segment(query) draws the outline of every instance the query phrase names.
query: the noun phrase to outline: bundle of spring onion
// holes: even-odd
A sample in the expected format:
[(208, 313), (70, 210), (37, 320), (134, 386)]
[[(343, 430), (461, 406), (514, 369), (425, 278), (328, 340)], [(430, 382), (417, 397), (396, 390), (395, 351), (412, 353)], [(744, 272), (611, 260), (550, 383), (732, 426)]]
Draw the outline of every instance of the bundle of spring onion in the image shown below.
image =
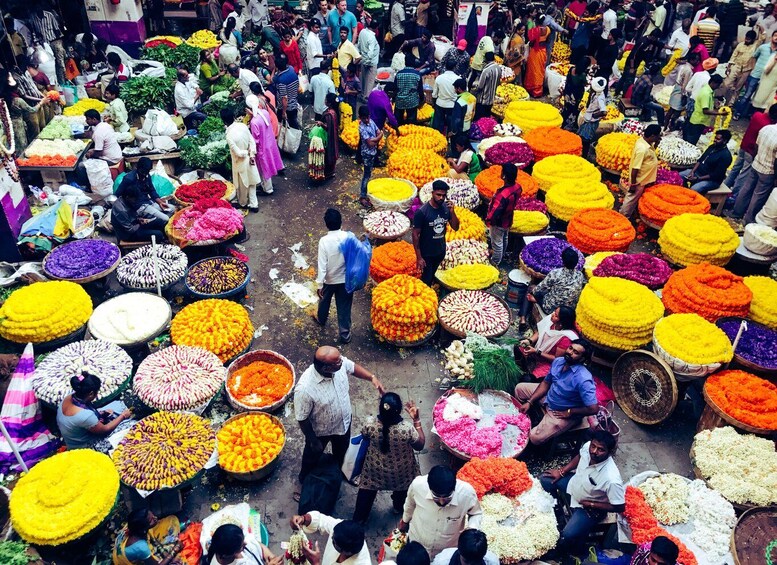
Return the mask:
[(473, 362), (473, 377), (460, 383), (464, 387), (470, 388), (479, 393), (484, 390), (499, 390), (512, 393), (522, 374), (521, 369), (517, 366), (513, 357), (512, 347), (507, 348), (491, 343), (486, 338), (469, 332), (464, 344), (466, 349), (472, 352)]

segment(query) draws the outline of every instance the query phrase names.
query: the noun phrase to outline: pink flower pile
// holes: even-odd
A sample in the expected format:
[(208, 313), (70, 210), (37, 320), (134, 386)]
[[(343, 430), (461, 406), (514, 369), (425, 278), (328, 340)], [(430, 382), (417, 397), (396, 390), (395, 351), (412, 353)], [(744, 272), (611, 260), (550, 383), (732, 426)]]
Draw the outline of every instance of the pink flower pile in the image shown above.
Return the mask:
[(657, 175), (656, 184), (669, 184), (681, 186), (684, 186), (684, 180), (677, 171), (669, 169), (658, 168)]
[(651, 289), (661, 288), (669, 278), (673, 271), (667, 262), (660, 258), (647, 253), (625, 254), (608, 255), (593, 271), (594, 276), (601, 277), (618, 277), (634, 281), (644, 285)]
[(243, 228), (243, 218), (240, 212), (230, 207), (211, 208), (204, 211), (204, 212), (193, 207), (186, 209), (179, 217), (174, 224), (177, 229), (188, 229), (185, 236), (189, 241), (220, 240), (237, 233)]
[(547, 207), (545, 203), (535, 198), (524, 198), (522, 197), (517, 200), (515, 209), (522, 211), (538, 211), (547, 214)]

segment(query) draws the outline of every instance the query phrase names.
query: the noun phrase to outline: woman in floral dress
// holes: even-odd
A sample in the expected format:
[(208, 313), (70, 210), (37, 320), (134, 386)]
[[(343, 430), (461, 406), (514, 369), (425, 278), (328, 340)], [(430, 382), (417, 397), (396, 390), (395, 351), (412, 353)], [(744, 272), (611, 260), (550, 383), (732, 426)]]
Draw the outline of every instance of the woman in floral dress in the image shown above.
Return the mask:
[(393, 508), (397, 512), (402, 512), (409, 485), (420, 473), (419, 466), (414, 452), (423, 449), (425, 442), (425, 435), (420, 421), (418, 409), (411, 400), (405, 406), (406, 413), (412, 418), (412, 423), (402, 419), (402, 401), (396, 393), (388, 392), (381, 399), (377, 418), (369, 418), (361, 431), (364, 439), (370, 441), (361, 474), (359, 487), (353, 518), (356, 522), (366, 523), (378, 491), (383, 489), (392, 491)]

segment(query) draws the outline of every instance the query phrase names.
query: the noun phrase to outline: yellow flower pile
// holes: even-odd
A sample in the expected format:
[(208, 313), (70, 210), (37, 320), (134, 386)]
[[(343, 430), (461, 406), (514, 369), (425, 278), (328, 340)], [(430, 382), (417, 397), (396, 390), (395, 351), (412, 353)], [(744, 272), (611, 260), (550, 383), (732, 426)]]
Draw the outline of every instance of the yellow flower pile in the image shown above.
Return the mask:
[(253, 338), (254, 328), (246, 310), (241, 304), (225, 299), (207, 299), (192, 303), (180, 311), (174, 318), (171, 325), (171, 336), (173, 344), (200, 347), (216, 354), (224, 362), (243, 352), (249, 345)]
[(110, 457), (90, 449), (78, 449), (57, 454), (40, 462), (20, 478), (14, 489), (10, 501), (10, 515), (13, 528), (26, 542), (47, 546), (57, 546), (79, 539), (94, 530), (108, 517), (116, 502), (119, 489), (119, 476)]
[(475, 213), (467, 209), (457, 206), (453, 209), (460, 223), (459, 229), (454, 231), (448, 223), (446, 231), (446, 242), (461, 239), (470, 239), (480, 241), (486, 241), (486, 227), (484, 221)]
[(576, 310), (578, 324), (585, 337), (598, 344), (621, 350), (631, 350), (645, 345), (651, 341), (654, 327), (665, 311), (660, 299), (644, 285), (628, 280), (616, 277), (592, 277), (584, 288), (580, 296)]
[(344, 102), (340, 102), (339, 106), (340, 114), (340, 130), (342, 131), (344, 124), (354, 121), (353, 110), (352, 106), (349, 104)]
[(611, 123), (618, 122), (622, 121), (625, 117), (620, 111), (614, 104), (610, 103), (606, 107), (607, 114), (602, 118), (601, 122), (607, 123)]
[(569, 221), (579, 210), (594, 208), (612, 209), (614, 205), (614, 197), (606, 185), (600, 182), (594, 182), (571, 180), (556, 183), (547, 191), (545, 202), (550, 213), (555, 217), (564, 221)]
[(579, 156), (566, 154), (550, 155), (533, 165), (532, 176), (537, 182), (540, 190), (547, 191), (553, 185), (562, 181), (571, 180), (577, 180), (589, 183), (597, 183), (601, 181), (601, 173), (593, 164)]
[(514, 84), (500, 84), (497, 88), (493, 106), (492, 107), (492, 114), (500, 118), (504, 117), (505, 111), (507, 107), (511, 102), (519, 100), (529, 100), (529, 95), (524, 87)]
[(285, 444), (285, 431), (283, 425), (277, 420), (267, 414), (259, 413), (248, 413), (225, 424), (217, 434), (219, 458), (219, 465), (227, 471), (243, 473), (259, 470), (265, 467), (277, 458)]
[(417, 150), (399, 149), (391, 154), (387, 162), (389, 176), (410, 180), (417, 186), (421, 186), (439, 177), (447, 176), (449, 166), (445, 159), (433, 150), (425, 149)]
[[(628, 51), (624, 51), (622, 56), (617, 62), (618, 69), (623, 72), (625, 68), (626, 61), (631, 52), (630, 50)], [(636, 71), (636, 75), (640, 76), (644, 73), (645, 69), (645, 63), (643, 60), (638, 67)]]
[(84, 98), (86, 99), (81, 99), (73, 105), (65, 108), (63, 111), (63, 116), (82, 116), (87, 110), (92, 109), (96, 110), (101, 113), (105, 110), (106, 104), (98, 99), (90, 98)]
[(600, 138), (596, 147), (596, 162), (604, 168), (620, 172), (627, 171), (630, 165), (631, 157), (635, 144), (639, 137), (637, 134), (618, 132), (614, 132), (605, 135)]
[(620, 254), (620, 252), (606, 251), (600, 251), (592, 254), (586, 257), (584, 264), (584, 271), (586, 275), (589, 279), (593, 277), (593, 273), (594, 271), (604, 259), (612, 255)]
[(203, 29), (195, 32), (185, 41), (188, 45), (202, 49), (209, 49), (217, 47), (221, 45), (221, 41), (219, 41), (214, 33), (209, 30)]
[(571, 54), (571, 50), (570, 46), (561, 41), (555, 41), (551, 53), (551, 62), (554, 63), (569, 61)]
[(433, 106), (424, 102), (421, 107), (418, 108), (417, 115), (417, 120), (420, 122), (427, 122), (431, 120), (433, 116), (434, 110)]
[(0, 308), (0, 337), (18, 343), (38, 343), (50, 341), (70, 334), (85, 324), (92, 314), (92, 300), (79, 284), (66, 281), (52, 281), (50, 282), (38, 282), (15, 290)]
[(399, 136), (392, 132), (388, 139), (388, 150), (390, 153), (400, 149), (416, 150), (423, 149), (428, 149), (443, 155), (447, 152), (447, 141), (444, 135), (433, 128), (411, 124), (399, 126)]
[(158, 36), (151, 37), (146, 39), (144, 43), (147, 44), (154, 41), (166, 41), (171, 43), (175, 45), (179, 45), (183, 42), (182, 38), (178, 36), (166, 35)]
[(381, 178), (368, 181), (367, 190), (369, 195), (382, 201), (391, 202), (397, 202), (405, 200), (412, 197), (415, 193), (414, 187), (402, 180), (390, 178)]
[(731, 342), (723, 331), (714, 324), (693, 313), (672, 314), (658, 321), (654, 329), (653, 342), (670, 356), (688, 364), (701, 365), (720, 364), (729, 362), (733, 357), (733, 350)]
[[(345, 122), (345, 120), (341, 120), (340, 125), (341, 125), (340, 138), (350, 149), (357, 150), (359, 145), (359, 120), (354, 120)], [(381, 139), (378, 145), (378, 149), (384, 148), (386, 143), (384, 135)]]
[(777, 281), (765, 276), (745, 276), (744, 282), (752, 292), (753, 296), (748, 317), (757, 322), (765, 325), (773, 329), (777, 329)]
[(438, 299), (436, 293), (428, 286), (418, 279), (409, 275), (399, 274), (378, 284), (372, 292), (371, 321), (373, 328), (380, 337), (393, 341), (402, 341), (413, 342), (421, 340), (434, 330), (437, 322)]
[(724, 219), (709, 214), (685, 213), (668, 219), (659, 232), (658, 243), (662, 253), (670, 262), (685, 266), (705, 262), (720, 266), (726, 265), (734, 254), (739, 244), (739, 238), (736, 233)]
[(447, 270), (438, 270), (436, 274), (437, 279), (448, 287), (456, 289), (479, 290), (488, 288), (499, 280), (500, 276), (498, 269), (490, 264), (462, 264)]
[(539, 211), (529, 211), (515, 210), (513, 217), (513, 222), (509, 232), (525, 235), (536, 233), (547, 228), (549, 224), (549, 219), (547, 215)]
[(560, 127), (563, 122), (560, 112), (555, 107), (550, 104), (531, 100), (517, 100), (510, 103), (505, 110), (504, 121), (519, 126), (525, 133), (539, 127)]

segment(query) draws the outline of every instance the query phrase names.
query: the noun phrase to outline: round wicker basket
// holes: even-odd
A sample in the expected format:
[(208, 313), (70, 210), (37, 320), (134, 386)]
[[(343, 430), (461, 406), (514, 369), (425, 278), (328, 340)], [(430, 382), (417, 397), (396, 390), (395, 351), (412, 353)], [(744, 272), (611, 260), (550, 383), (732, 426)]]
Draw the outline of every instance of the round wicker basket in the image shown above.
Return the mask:
[(661, 423), (673, 413), (678, 401), (678, 390), (674, 375), (668, 365), (653, 353), (642, 350), (633, 350), (625, 353), (618, 358), (612, 370), (612, 387), (617, 402), (626, 415), (635, 422), (650, 425)]
[[(215, 299), (228, 298), (239, 295), (244, 292), (251, 278), (251, 271), (249, 266), (243, 263), (239, 259), (229, 256), (223, 256), (219, 257), (208, 257), (197, 262), (187, 268), (184, 278), (185, 285), (188, 291), (194, 296), (198, 298), (211, 299)], [(197, 291), (191, 285), (189, 279), (189, 274), (194, 268), (202, 263), (215, 260), (213, 259), (221, 259), (228, 261), (245, 265), (246, 270), (245, 278), (239, 285), (232, 289), (221, 293), (209, 294)]]
[[(506, 302), (501, 298), (492, 294), (490, 295), (499, 302), (507, 313), (508, 321), (504, 328), (491, 333), (482, 333), (483, 337), (491, 338), (499, 337), (505, 334), (508, 330), (512, 321), (512, 311)], [(457, 292), (468, 292), (459, 290), (452, 293), (447, 296), (440, 301), (440, 306), (438, 306), (438, 317), (440, 325), (445, 331), (457, 337), (462, 338), (466, 337), (466, 331), (463, 332), (454, 328), (447, 324), (440, 313), (442, 303)]]
[[(751, 565), (774, 562), (777, 551), (777, 547), (771, 545), (777, 537), (777, 507), (754, 507), (744, 512), (739, 518), (732, 532), (730, 548), (736, 565)], [(766, 548), (771, 549), (767, 558)]]
[(175, 223), (181, 215), (186, 209), (176, 211), (168, 222), (165, 228), (165, 234), (169, 237), (170, 242), (180, 247), (189, 246), (200, 247), (216, 245), (232, 238), (240, 232), (230, 234), (222, 239), (218, 240), (189, 241), (185, 236), (187, 229), (181, 229), (174, 227)]
[[(100, 333), (93, 323), (95, 319), (93, 314), (88, 323), (90, 337), (94, 339), (101, 339), (115, 343), (124, 348), (131, 348), (139, 346), (146, 343), (155, 338), (169, 325), (172, 318), (172, 310), (169, 303), (164, 299), (149, 292), (144, 293), (151, 295), (158, 303), (160, 308), (166, 310), (166, 316), (163, 324), (156, 328), (150, 328), (147, 334), (140, 339), (133, 341), (118, 341), (110, 339)], [(111, 307), (105, 305), (126, 295), (119, 295), (101, 304), (97, 308), (103, 307), (107, 308)]]
[(370, 239), (382, 241), (396, 241), (403, 238), (406, 234), (410, 232), (412, 226), (408, 226), (405, 230), (398, 234), (393, 236), (388, 236), (380, 235), (376, 233), (371, 231), (364, 225), (364, 229)]
[[(734, 360), (736, 363), (749, 370), (769, 377), (777, 376), (777, 368), (769, 368), (761, 366), (744, 358), (735, 351), (734, 354)], [(719, 328), (722, 323), (729, 321), (734, 321), (741, 322), (744, 318), (732, 316), (718, 318), (715, 323)], [(746, 319), (748, 326), (753, 326), (765, 328), (763, 325), (748, 319)]]
[(519, 267), (529, 274), (533, 279), (538, 280), (543, 280), (547, 275), (534, 270), (526, 265), (521, 257), (519, 260)]
[[(245, 472), (228, 471), (221, 466), (221, 462), (219, 460), (219, 466), (226, 475), (237, 480), (247, 482), (254, 481), (258, 481), (270, 475), (275, 468), (280, 464), (281, 457), (286, 441), (286, 432), (285, 427), (281, 421), (276, 417), (270, 414), (266, 414), (271, 420), (283, 430), (283, 444), (280, 450), (272, 460), (260, 468)], [(251, 417), (252, 413), (244, 412), (233, 416), (226, 420), (222, 425), (222, 427), (241, 418)]]
[(48, 261), (50, 253), (46, 255), (43, 261), (43, 269), (47, 277), (54, 280), (59, 280), (72, 282), (80, 284), (84, 284), (98, 280), (105, 277), (114, 271), (118, 266), (121, 260), (121, 255), (119, 255), (112, 265), (96, 274), (80, 278), (66, 278), (58, 277), (50, 273), (48, 269)]
[(703, 396), (707, 406), (716, 414), (730, 425), (740, 430), (763, 436), (773, 436), (776, 431), (762, 428), (758, 428), (742, 422), (731, 416), (721, 409), (709, 396), (707, 390), (707, 382), (703, 389)]
[[(233, 408), (242, 412), (272, 412), (282, 407), (292, 393), (297, 382), (295, 369), (293, 365), (287, 358), (280, 354), (269, 350), (256, 350), (242, 354), (229, 364), (227, 371), (227, 376), (225, 390), (226, 399)], [(288, 392), (279, 400), (269, 405), (261, 407), (245, 404), (237, 400), (231, 393), (229, 387), (230, 380), (234, 373), (240, 369), (257, 361), (263, 361), (269, 363), (280, 364), (286, 367), (291, 371), (292, 377), (292, 384)]]

